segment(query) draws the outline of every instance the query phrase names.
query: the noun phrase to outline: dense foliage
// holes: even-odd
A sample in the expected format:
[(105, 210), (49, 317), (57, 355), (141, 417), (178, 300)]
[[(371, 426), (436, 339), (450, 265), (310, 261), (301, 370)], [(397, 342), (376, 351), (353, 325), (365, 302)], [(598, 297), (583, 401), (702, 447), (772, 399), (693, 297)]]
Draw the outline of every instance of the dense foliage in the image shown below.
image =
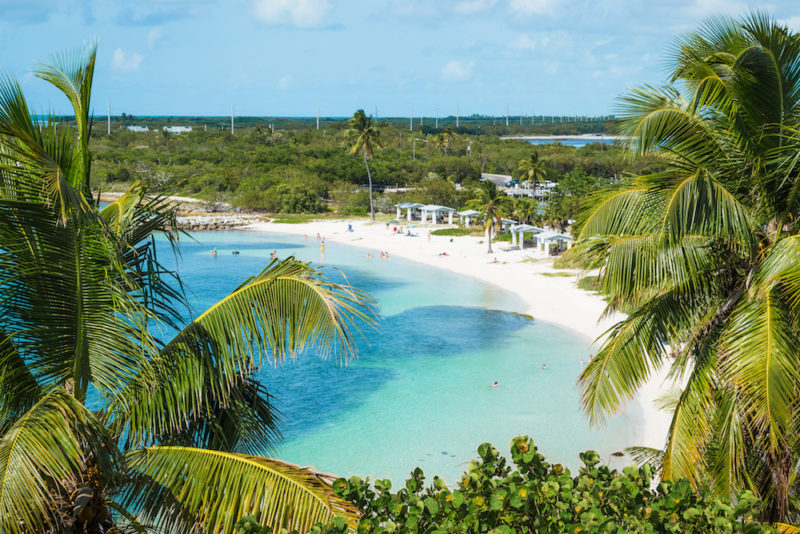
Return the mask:
[[(491, 444), (485, 443), (478, 448), (479, 458), (472, 462), (455, 487), (448, 487), (442, 479), (434, 477), (432, 485), (425, 487), (425, 475), (419, 468), (415, 469), (403, 487), (393, 493), (390, 480), (377, 480), (372, 484), (355, 476), (348, 479), (340, 478), (333, 485), (335, 493), (355, 505), (362, 514), (357, 530), (359, 534), (426, 533), (485, 533), (501, 534), (524, 533), (668, 533), (767, 533), (775, 530), (755, 522), (760, 502), (749, 492), (743, 492), (732, 502), (712, 496), (708, 491), (696, 492), (688, 480), (664, 481), (652, 490), (653, 472), (649, 465), (626, 467), (621, 473), (599, 464), (598, 453), (590, 451), (580, 454), (582, 465), (575, 476), (561, 465), (547, 463), (528, 436), (519, 436), (511, 441), (512, 466)], [(343, 521), (333, 521), (326, 525), (318, 525), (311, 531), (317, 534), (346, 534), (347, 528)], [(245, 520), (238, 525), (240, 534), (261, 534), (261, 530), (253, 520)]]
[[(457, 189), (456, 184), (469, 188), (476, 185), (482, 172), (502, 174), (525, 179), (531, 170), (519, 165), (537, 153), (540, 172), (535, 175), (558, 183), (577, 168), (584, 169), (582, 176), (587, 182), (605, 184), (620, 178), (625, 172), (639, 172), (648, 167), (648, 162), (627, 163), (620, 148), (595, 143), (579, 148), (558, 144), (535, 146), (523, 141), (505, 140), (489, 135), (472, 136), (450, 129), (426, 136), (391, 123), (380, 122), (372, 129), (381, 128), (384, 148), (374, 150), (367, 169), (362, 157), (349, 154), (353, 143), (350, 124), (343, 122), (329, 125), (324, 130), (302, 129), (275, 130), (259, 126), (237, 128), (235, 135), (217, 129), (169, 135), (156, 131), (138, 133), (115, 128), (110, 136), (96, 133), (92, 138), (94, 153), (92, 172), (94, 183), (103, 190), (122, 189), (137, 179), (158, 192), (195, 196), (211, 201), (226, 201), (237, 207), (277, 213), (337, 211), (343, 214), (369, 214), (368, 184), (371, 178), (375, 191), (374, 200), (376, 211), (391, 212), (394, 204), (403, 200), (461, 207), (475, 194)], [(566, 221), (574, 218), (577, 201), (573, 188), (560, 192), (560, 198), (570, 198), (550, 206), (547, 216)], [(384, 188), (411, 188), (399, 193), (381, 193)]]
[(629, 309), (630, 315), (614, 326), (580, 379), (584, 407), (594, 422), (617, 410), (657, 371), (666, 365), (677, 386), (663, 401), (673, 418), (663, 450), (650, 452), (660, 462), (662, 479), (686, 478), (725, 497), (748, 489), (765, 501), (762, 518), (772, 521), (800, 519), (800, 328), (800, 166), (800, 35), (762, 13), (754, 13), (740, 20), (714, 19), (679, 40), (673, 51), (671, 84), (663, 88), (643, 87), (623, 97), (622, 132), (631, 136), (630, 150), (661, 160), (664, 171), (638, 177), (632, 184), (607, 191), (588, 207), (583, 220), (580, 245), (601, 268), (599, 284), (609, 301), (609, 311)]
[(136, 183), (115, 202), (101, 209), (91, 189), (89, 140), (91, 91), (97, 50), (93, 47), (75, 54), (56, 57), (54, 65), (44, 65), (34, 74), (55, 86), (73, 105), (78, 131), (56, 127), (52, 116), (40, 121), (31, 112), (20, 86), (12, 77), (0, 80), (0, 532), (12, 534), (46, 533), (97, 534), (116, 532), (184, 532), (229, 533), (241, 515), (253, 514), (266, 525), (304, 530), (335, 515), (353, 520), (357, 511), (333, 494), (327, 477), (309, 469), (254, 455), (271, 448), (279, 438), (278, 419), (269, 393), (256, 377), (263, 363), (276, 364), (307, 350), (323, 356), (334, 351), (346, 359), (354, 352), (353, 320), (372, 322), (371, 299), (353, 287), (329, 282), (318, 269), (290, 258), (273, 261), (199, 316), (193, 317), (179, 276), (158, 261), (156, 235), (177, 253), (179, 233), (173, 208)]

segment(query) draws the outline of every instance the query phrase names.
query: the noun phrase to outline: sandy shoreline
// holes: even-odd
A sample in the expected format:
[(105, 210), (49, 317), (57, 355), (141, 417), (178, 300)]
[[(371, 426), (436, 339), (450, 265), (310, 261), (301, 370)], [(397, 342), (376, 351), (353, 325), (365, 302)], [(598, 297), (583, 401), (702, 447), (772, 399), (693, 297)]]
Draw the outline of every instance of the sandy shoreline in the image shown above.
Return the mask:
[[(578, 271), (553, 270), (552, 259), (543, 257), (535, 249), (516, 250), (507, 242), (492, 243), (494, 254), (486, 254), (487, 245), (482, 238), (466, 236), (460, 237), (431, 236), (428, 241), (428, 228), (417, 225), (413, 231), (418, 233), (417, 237), (395, 234), (382, 223), (371, 223), (361, 220), (336, 220), (297, 224), (257, 223), (241, 229), (253, 231), (305, 235), (314, 240), (318, 234), (326, 240), (372, 250), (376, 257), (380, 251), (387, 251), (391, 257), (396, 256), (476, 278), (514, 293), (524, 301), (528, 308), (519, 311), (538, 319), (570, 329), (593, 340), (598, 338), (622, 316), (617, 315), (598, 321), (605, 307), (603, 299), (598, 295), (580, 289), (576, 286)], [(663, 375), (647, 384), (625, 410), (625, 415), (632, 423), (631, 444), (662, 448), (669, 424), (669, 417), (654, 407), (654, 401), (662, 392)], [(348, 223), (353, 226), (353, 232), (347, 232)], [(496, 258), (499, 263), (490, 263)]]

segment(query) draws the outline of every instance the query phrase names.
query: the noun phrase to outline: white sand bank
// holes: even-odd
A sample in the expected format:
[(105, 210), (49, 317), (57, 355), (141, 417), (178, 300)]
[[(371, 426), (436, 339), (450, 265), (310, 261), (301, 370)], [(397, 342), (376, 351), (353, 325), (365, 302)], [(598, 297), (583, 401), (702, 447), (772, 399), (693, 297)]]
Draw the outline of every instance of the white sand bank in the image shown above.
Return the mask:
[[(377, 257), (379, 251), (387, 251), (390, 257), (397, 256), (473, 277), (515, 293), (526, 303), (527, 309), (518, 311), (544, 321), (571, 329), (594, 340), (623, 316), (617, 316), (598, 321), (605, 307), (603, 299), (597, 295), (577, 288), (577, 270), (570, 276), (563, 276), (567, 271), (552, 269), (552, 259), (544, 257), (534, 249), (518, 250), (507, 242), (492, 243), (494, 254), (487, 254), (487, 245), (484, 239), (476, 237), (457, 237), (431, 236), (428, 241), (428, 227), (418, 225), (411, 231), (419, 233), (417, 237), (395, 234), (382, 223), (371, 223), (361, 220), (316, 221), (302, 224), (257, 223), (242, 229), (266, 232), (305, 235), (314, 240), (318, 234), (327, 240), (367, 249)], [(663, 446), (670, 418), (654, 408), (653, 401), (660, 395), (664, 373), (646, 385), (624, 411), (633, 424), (631, 445), (639, 445), (659, 448)], [(348, 224), (352, 224), (353, 232), (347, 232)], [(499, 263), (490, 263), (496, 258)]]

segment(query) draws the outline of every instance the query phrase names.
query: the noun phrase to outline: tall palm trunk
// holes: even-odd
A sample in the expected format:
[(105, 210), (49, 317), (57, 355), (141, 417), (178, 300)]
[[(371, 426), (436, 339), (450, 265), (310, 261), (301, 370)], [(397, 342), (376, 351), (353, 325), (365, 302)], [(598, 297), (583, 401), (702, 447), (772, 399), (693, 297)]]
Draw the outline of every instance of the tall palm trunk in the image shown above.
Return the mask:
[(493, 252), (491, 244), (492, 244), (492, 238), (493, 224), (490, 224), (487, 229), (488, 240), (488, 247), (487, 254), (492, 254)]
[(370, 210), (371, 220), (374, 221), (375, 217), (373, 203), (373, 195), (371, 175), (366, 153), (364, 150), (363, 155), (364, 161), (368, 175), (369, 190)]

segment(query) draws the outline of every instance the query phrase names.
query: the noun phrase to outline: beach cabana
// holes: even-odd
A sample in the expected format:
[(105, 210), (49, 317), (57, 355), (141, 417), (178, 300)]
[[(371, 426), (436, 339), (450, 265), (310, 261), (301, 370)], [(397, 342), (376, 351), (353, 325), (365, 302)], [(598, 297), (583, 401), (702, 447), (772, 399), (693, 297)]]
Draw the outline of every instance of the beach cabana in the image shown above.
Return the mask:
[(536, 235), (546, 231), (542, 228), (525, 224), (521, 224), (516, 226), (511, 227), (512, 241), (512, 245), (516, 245), (518, 242), (520, 250), (524, 249), (524, 234), (529, 233)]
[(412, 220), (413, 212), (416, 209), (423, 207), (423, 204), (411, 202), (404, 202), (396, 204), (397, 214), (397, 220), (401, 219), (401, 210), (406, 208), (407, 212), (407, 220), (410, 221)]
[(476, 218), (481, 215), (481, 212), (471, 209), (463, 211), (457, 213), (460, 218), (465, 221), (465, 226), (469, 226), (471, 218)]
[(549, 254), (550, 247), (554, 245), (560, 249), (563, 244), (566, 244), (567, 249), (571, 248), (573, 240), (573, 238), (566, 234), (562, 234), (551, 230), (547, 230), (536, 235), (536, 240), (538, 248), (547, 255)]
[(509, 228), (513, 226), (518, 225), (518, 221), (507, 219), (501, 219), (502, 227), (504, 232), (510, 231), (509, 230)]
[(424, 205), (419, 208), (422, 214), (421, 222), (425, 223), (427, 219), (427, 214), (430, 213), (432, 218), (432, 224), (437, 224), (437, 219), (439, 214), (444, 215), (444, 213), (448, 213), (448, 224), (453, 224), (452, 217), (456, 210), (445, 206), (433, 205)]

